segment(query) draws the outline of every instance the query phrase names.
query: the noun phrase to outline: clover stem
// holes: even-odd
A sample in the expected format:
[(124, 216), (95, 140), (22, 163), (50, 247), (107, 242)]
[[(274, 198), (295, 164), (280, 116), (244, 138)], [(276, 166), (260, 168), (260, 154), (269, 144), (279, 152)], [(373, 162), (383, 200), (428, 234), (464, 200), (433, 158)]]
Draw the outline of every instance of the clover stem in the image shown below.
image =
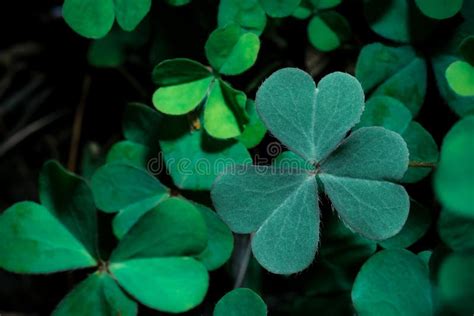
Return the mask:
[(433, 162), (428, 162), (414, 161), (410, 161), (409, 163), (409, 167), (418, 168), (435, 168), (437, 164)]
[(242, 258), (235, 281), (234, 285), (234, 289), (237, 288), (241, 287), (245, 277), (249, 263), (251, 255), (251, 243), (252, 235), (250, 235), (246, 241), (245, 249)]

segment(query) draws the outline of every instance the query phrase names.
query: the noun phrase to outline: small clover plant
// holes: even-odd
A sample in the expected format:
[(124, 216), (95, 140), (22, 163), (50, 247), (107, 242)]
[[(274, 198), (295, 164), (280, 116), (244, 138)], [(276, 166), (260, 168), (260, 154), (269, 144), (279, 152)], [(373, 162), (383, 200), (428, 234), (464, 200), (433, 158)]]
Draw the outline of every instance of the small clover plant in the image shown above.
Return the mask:
[[(211, 210), (180, 198), (162, 198), (166, 189), (156, 180), (142, 171), (129, 166), (107, 165), (98, 170), (92, 181), (96, 200), (100, 208), (109, 212), (127, 206), (136, 212), (126, 220), (127, 229), (120, 234), (120, 240), (108, 259), (104, 259), (103, 251), (97, 245), (97, 215), (92, 192), (85, 180), (65, 170), (58, 163), (50, 161), (45, 164), (40, 175), (40, 204), (32, 202), (20, 202), (7, 209), (0, 218), (0, 226), (3, 238), (1, 245), (0, 266), (6, 270), (18, 273), (40, 274), (87, 268), (97, 269), (75, 288), (57, 307), (52, 315), (68, 315), (82, 313), (97, 315), (111, 314), (136, 315), (138, 306), (132, 298), (151, 308), (167, 312), (184, 312), (196, 306), (203, 300), (208, 288), (208, 273), (206, 268), (215, 269), (226, 261), (232, 249), (232, 236), (223, 224)], [(109, 171), (114, 177), (107, 184), (100, 181)], [(137, 216), (142, 209), (148, 209), (144, 216)], [(212, 243), (213, 234), (217, 243)], [(97, 188), (102, 184), (109, 186)], [(219, 258), (215, 258), (216, 250)]]
[(408, 216), (409, 198), (403, 187), (393, 182), (401, 179), (408, 168), (408, 148), (400, 135), (380, 127), (367, 127), (356, 130), (346, 138), (347, 132), (360, 120), (364, 107), (364, 95), (361, 85), (354, 77), (343, 73), (334, 73), (322, 78), (317, 87), (308, 73), (292, 68), (286, 68), (276, 72), (263, 83), (257, 94), (257, 110), (270, 132), (292, 151), (307, 161), (308, 168), (279, 168), (263, 166), (244, 166), (230, 170), (216, 179), (211, 193), (216, 210), (233, 231), (239, 233), (253, 233), (252, 244), (253, 254), (262, 266), (273, 273), (290, 274), (303, 270), (313, 261), (319, 242), (319, 227), (320, 221), (318, 191), (323, 191), (328, 196), (342, 221), (352, 230), (370, 239), (381, 240), (394, 236), (401, 230)]
[(220, 78), (220, 74), (225, 75), (236, 75), (245, 71), (255, 63), (260, 46), (260, 42), (258, 36), (250, 32), (243, 32), (238, 24), (230, 24), (215, 30), (210, 35), (205, 46), (206, 57), (216, 73), (211, 72), (207, 67), (195, 61), (187, 59), (178, 59), (166, 60), (157, 65), (153, 71), (153, 81), (161, 87), (153, 94), (153, 103), (158, 110), (169, 115), (182, 115), (190, 112), (203, 103), (203, 126), (208, 134), (216, 138), (226, 139), (239, 136), (249, 122), (249, 116), (246, 110), (247, 102), (247, 97), (244, 93), (233, 88), (226, 82)]

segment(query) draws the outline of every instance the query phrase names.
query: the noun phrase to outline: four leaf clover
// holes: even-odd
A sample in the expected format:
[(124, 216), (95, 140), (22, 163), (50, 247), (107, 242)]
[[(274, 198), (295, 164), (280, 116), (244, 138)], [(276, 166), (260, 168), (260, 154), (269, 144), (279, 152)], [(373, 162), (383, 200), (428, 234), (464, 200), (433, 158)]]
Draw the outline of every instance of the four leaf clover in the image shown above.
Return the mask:
[(318, 191), (324, 191), (346, 226), (367, 238), (375, 240), (387, 239), (400, 231), (408, 216), (409, 199), (404, 187), (394, 183), (402, 178), (408, 168), (408, 150), (405, 142), (398, 134), (380, 127), (361, 128), (346, 137), (347, 132), (359, 121), (364, 108), (364, 93), (358, 81), (348, 74), (336, 72), (324, 77), (317, 86), (308, 74), (296, 68), (286, 68), (276, 72), (265, 81), (257, 92), (257, 110), (270, 132), (286, 146), (313, 166), (313, 171), (306, 168), (279, 168), (264, 166), (243, 166), (229, 170), (216, 179), (211, 194), (216, 210), (233, 231), (239, 233), (253, 233), (252, 246), (254, 255), (261, 265), (271, 272), (281, 274), (290, 274), (303, 270), (312, 262), (318, 246), (320, 219), (318, 201)]

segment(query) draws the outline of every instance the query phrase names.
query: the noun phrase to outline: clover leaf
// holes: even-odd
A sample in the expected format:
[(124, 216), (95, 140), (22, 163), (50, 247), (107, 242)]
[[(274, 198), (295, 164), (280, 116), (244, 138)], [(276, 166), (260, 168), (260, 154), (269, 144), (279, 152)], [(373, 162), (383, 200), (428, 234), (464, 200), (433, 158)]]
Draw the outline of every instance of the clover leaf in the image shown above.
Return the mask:
[[(96, 202), (100, 209), (109, 212), (113, 211), (118, 212), (112, 223), (114, 233), (118, 239), (123, 239), (134, 226), (142, 217), (158, 208), (170, 198), (170, 190), (164, 186), (154, 177), (145, 170), (124, 164), (112, 163), (103, 166), (97, 170), (92, 179), (92, 188)], [(207, 241), (207, 247), (195, 256), (210, 270), (215, 270), (224, 264), (230, 257), (233, 247), (233, 240), (232, 233), (211, 209), (197, 203), (193, 205), (201, 215), (206, 225), (209, 237)]]
[(151, 0), (65, 0), (63, 8), (63, 15), (66, 22), (74, 31), (85, 37), (97, 39), (106, 35), (111, 29), (116, 18), (121, 28), (128, 32), (134, 30), (151, 8)]
[(474, 252), (474, 219), (460, 215), (446, 209), (441, 211), (437, 226), (439, 235), (443, 242), (456, 252)]
[(464, 61), (458, 60), (449, 65), (449, 66), (446, 70), (446, 79), (448, 83), (452, 90), (461, 96), (467, 97), (474, 96), (474, 67), (469, 63)]
[(410, 110), (413, 116), (417, 115), (424, 101), (426, 92), (427, 80), (427, 74), (426, 63), (423, 58), (419, 57), (414, 49), (409, 46), (393, 47), (387, 46), (380, 43), (375, 43), (364, 46), (360, 53), (357, 63), (355, 73), (356, 77), (360, 82), (366, 94), (371, 93), (372, 96), (389, 96), (399, 100)]
[(229, 292), (220, 299), (217, 303), (213, 312), (213, 316), (226, 316), (230, 315), (235, 316), (263, 316), (267, 315), (267, 307), (264, 302), (255, 292), (250, 289), (246, 288), (238, 288)]
[(294, 68), (286, 68), (276, 72), (265, 81), (257, 92), (257, 110), (270, 132), (292, 151), (314, 166), (314, 171), (303, 168), (279, 168), (264, 166), (242, 166), (229, 169), (215, 181), (211, 194), (216, 210), (233, 231), (239, 233), (253, 233), (252, 246), (254, 255), (261, 265), (271, 272), (281, 274), (295, 273), (307, 267), (313, 260), (319, 240), (319, 213), (317, 191), (325, 191), (343, 222), (352, 230), (370, 239), (379, 240), (387, 239), (400, 231), (408, 216), (409, 202), (408, 195), (402, 186), (392, 183), (402, 178), (408, 166), (408, 152), (405, 142), (398, 134), (379, 127), (360, 128), (345, 139), (347, 133), (359, 120), (364, 107), (364, 95), (361, 86), (354, 77), (343, 73), (334, 73), (322, 78), (317, 87), (309, 74)]
[(261, 5), (265, 11), (270, 17), (277, 18), (285, 17), (291, 15), (298, 7), (302, 0), (259, 0)]
[(252, 32), (258, 35), (262, 33), (266, 25), (267, 19), (265, 12), (260, 4), (259, 0), (246, 0), (242, 1), (236, 0), (221, 0), (218, 9), (218, 26), (223, 27), (228, 24), (234, 23), (239, 25), (244, 31)]
[(370, 126), (381, 126), (398, 133), (403, 137), (408, 147), (410, 160), (415, 164), (423, 163), (427, 166), (422, 166), (418, 165), (409, 167), (401, 182), (412, 183), (419, 181), (428, 175), (432, 168), (428, 165), (437, 163), (439, 154), (437, 145), (430, 133), (418, 123), (412, 120), (412, 116), (409, 110), (399, 101), (393, 98), (385, 96), (374, 96), (367, 101), (364, 112), (360, 121), (355, 128)]
[(308, 25), (308, 37), (311, 44), (317, 49), (324, 52), (328, 52), (339, 48), (342, 44), (345, 41), (349, 38), (351, 31), (349, 24), (343, 16), (334, 11), (327, 11), (314, 16), (310, 21)]
[(474, 116), (467, 116), (454, 125), (445, 137), (442, 144), (440, 161), (434, 177), (434, 187), (437, 197), (445, 208), (459, 215), (474, 219), (474, 196), (472, 193), (474, 189), (474, 167), (472, 163), (474, 156), (474, 148), (472, 145), (472, 136), (474, 132)]
[(414, 0), (419, 9), (427, 16), (431, 18), (440, 20), (449, 18), (453, 16), (458, 13), (461, 9), (463, 4), (463, 0), (453, 0), (449, 1), (439, 0)]
[[(211, 210), (198, 210), (193, 204), (179, 198), (170, 198), (160, 203), (133, 222), (107, 260), (98, 257), (96, 211), (91, 191), (83, 179), (65, 170), (57, 162), (48, 162), (43, 167), (40, 177), (40, 198), (42, 205), (32, 202), (20, 202), (7, 209), (0, 217), (0, 227), (5, 241), (1, 243), (0, 266), (9, 271), (20, 273), (49, 273), (75, 269), (94, 267), (98, 270), (76, 287), (56, 308), (53, 315), (68, 315), (78, 310), (88, 311), (93, 315), (109, 315), (117, 313), (123, 315), (137, 315), (137, 304), (124, 294), (121, 288), (147, 306), (165, 312), (184, 312), (196, 306), (203, 300), (208, 288), (208, 278), (207, 265), (213, 268), (222, 265), (222, 254), (229, 256), (232, 248), (232, 235)], [(107, 207), (127, 204), (131, 196), (142, 197), (143, 190), (115, 202), (105, 199)], [(104, 166), (112, 168), (112, 174), (117, 171), (117, 165)], [(217, 242), (209, 242), (208, 237), (222, 239)], [(110, 182), (121, 181), (120, 176)], [(215, 231), (209, 235), (208, 227)], [(93, 182), (97, 183), (97, 178), (93, 178)]]
[[(367, 260), (361, 268), (357, 276), (352, 289), (352, 300), (357, 314), (364, 315), (381, 315), (385, 314), (396, 315), (433, 315), (434, 310), (431, 292), (431, 287), (428, 267), (424, 261), (416, 255), (406, 250), (385, 250), (377, 253)], [(410, 282), (405, 282), (408, 274), (410, 277)]]

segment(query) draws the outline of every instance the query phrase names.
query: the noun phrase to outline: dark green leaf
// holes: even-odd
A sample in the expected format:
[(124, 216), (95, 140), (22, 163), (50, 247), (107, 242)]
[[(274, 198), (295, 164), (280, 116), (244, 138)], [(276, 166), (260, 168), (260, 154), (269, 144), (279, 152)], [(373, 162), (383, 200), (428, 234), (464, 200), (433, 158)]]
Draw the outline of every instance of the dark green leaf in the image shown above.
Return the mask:
[(272, 17), (277, 18), (285, 17), (291, 15), (295, 11), (299, 4), (300, 4), (301, 0), (259, 0), (263, 8), (268, 15)]
[(450, 1), (442, 0), (414, 0), (420, 10), (427, 16), (434, 19), (446, 19), (451, 17), (458, 13), (461, 9), (463, 4), (463, 0), (448, 0)]
[(112, 163), (127, 164), (133, 166), (137, 168), (145, 169), (147, 166), (147, 160), (149, 156), (150, 150), (149, 148), (141, 144), (129, 141), (120, 141), (112, 146), (107, 155), (106, 159), (107, 163)]
[(239, 25), (244, 31), (252, 32), (258, 35), (262, 33), (266, 25), (267, 18), (265, 13), (258, 0), (245, 0), (241, 1), (237, 0), (221, 0), (219, 4), (217, 20), (218, 18), (218, 26), (221, 27), (234, 23)]
[(159, 112), (143, 104), (135, 103), (131, 103), (126, 106), (123, 121), (123, 133), (126, 139), (133, 142), (152, 147), (158, 143), (158, 135), (160, 135), (160, 128), (162, 127), (164, 118)]
[(106, 35), (111, 29), (115, 19), (115, 6), (112, 0), (65, 0), (63, 7), (63, 15), (66, 22), (74, 31), (85, 37), (92, 38), (100, 38)]
[(441, 238), (450, 248), (457, 252), (474, 252), (474, 219), (461, 216), (448, 210), (442, 210), (438, 222), (438, 231)]
[(245, 288), (238, 288), (229, 292), (220, 299), (216, 305), (213, 314), (215, 316), (263, 316), (267, 315), (267, 308), (265, 303), (256, 293), (249, 289)]
[(255, 104), (253, 100), (247, 99), (246, 108), (249, 117), (249, 121), (246, 125), (242, 134), (237, 137), (238, 140), (248, 148), (252, 148), (256, 146), (261, 142), (265, 135), (267, 130), (265, 126), (259, 117), (256, 111)]
[(334, 11), (330, 11), (328, 12), (324, 12), (312, 18), (308, 25), (308, 35), (310, 43), (317, 49), (323, 52), (328, 52), (339, 48), (342, 44), (349, 36), (351, 32), (350, 27), (346, 19), (341, 15)]

